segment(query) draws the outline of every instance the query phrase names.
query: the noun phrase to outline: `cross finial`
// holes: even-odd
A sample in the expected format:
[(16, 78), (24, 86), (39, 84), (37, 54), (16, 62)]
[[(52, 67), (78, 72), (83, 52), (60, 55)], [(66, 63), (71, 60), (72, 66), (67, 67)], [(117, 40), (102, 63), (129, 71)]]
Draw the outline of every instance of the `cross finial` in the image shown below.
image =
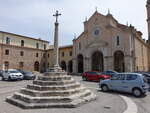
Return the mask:
[(62, 15), (57, 12), (59, 11), (56, 11), (56, 14), (52, 15), (56, 17), (56, 24), (58, 21), (58, 16)]

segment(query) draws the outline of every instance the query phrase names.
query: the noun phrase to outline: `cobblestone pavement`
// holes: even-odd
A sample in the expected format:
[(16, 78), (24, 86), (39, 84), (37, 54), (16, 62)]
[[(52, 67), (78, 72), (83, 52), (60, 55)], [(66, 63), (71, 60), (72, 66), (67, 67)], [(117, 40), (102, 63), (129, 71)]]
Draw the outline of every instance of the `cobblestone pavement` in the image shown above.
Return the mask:
[[(26, 85), (31, 83), (33, 81), (18, 81), (12, 82), (4, 81), (0, 81), (0, 113), (123, 113), (123, 110), (124, 112), (126, 108), (126, 104), (122, 98), (116, 93), (104, 93), (98, 90), (98, 83), (94, 82), (86, 82), (81, 80), (81, 77), (76, 76), (72, 76), (82, 84), (87, 87), (94, 92), (97, 96), (97, 100), (93, 101), (81, 106), (82, 107), (74, 108), (59, 108), (41, 109), (31, 109), (25, 110), (10, 104), (4, 101), (7, 96), (13, 95), (13, 93), (17, 91), (21, 88), (26, 86)], [(142, 112), (145, 113), (147, 112)]]

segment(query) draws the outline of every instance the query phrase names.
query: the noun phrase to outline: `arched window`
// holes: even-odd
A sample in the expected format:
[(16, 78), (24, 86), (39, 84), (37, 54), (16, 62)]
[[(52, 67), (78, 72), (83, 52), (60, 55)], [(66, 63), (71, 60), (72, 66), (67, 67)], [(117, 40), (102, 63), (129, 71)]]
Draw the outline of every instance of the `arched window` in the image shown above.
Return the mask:
[(117, 46), (121, 45), (120, 44), (120, 38), (121, 37), (117, 36)]
[(36, 43), (36, 48), (39, 49), (39, 43)]
[(8, 37), (6, 37), (6, 44), (10, 44), (10, 38)]

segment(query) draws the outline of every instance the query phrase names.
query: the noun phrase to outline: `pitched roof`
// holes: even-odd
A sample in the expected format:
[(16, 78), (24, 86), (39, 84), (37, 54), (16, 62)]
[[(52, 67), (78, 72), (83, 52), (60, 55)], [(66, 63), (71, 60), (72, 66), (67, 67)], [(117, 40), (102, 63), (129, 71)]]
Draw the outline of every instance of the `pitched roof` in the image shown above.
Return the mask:
[(45, 40), (34, 38), (26, 36), (13, 33), (2, 31), (0, 31), (0, 33), (3, 33), (13, 35), (22, 37), (27, 38), (34, 40), (36, 40), (49, 43), (50, 42)]

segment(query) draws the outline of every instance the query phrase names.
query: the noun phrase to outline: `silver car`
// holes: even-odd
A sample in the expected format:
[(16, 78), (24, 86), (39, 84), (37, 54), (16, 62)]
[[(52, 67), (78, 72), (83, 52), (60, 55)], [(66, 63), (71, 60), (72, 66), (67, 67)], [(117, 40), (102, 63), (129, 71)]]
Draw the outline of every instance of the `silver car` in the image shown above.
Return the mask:
[(148, 85), (146, 80), (144, 76), (141, 75), (143, 74), (131, 73), (121, 73), (117, 74), (111, 78), (106, 80), (100, 81), (99, 86), (101, 89), (101, 90), (105, 92), (111, 90), (119, 91), (123, 92), (132, 93), (134, 96), (139, 97), (143, 94), (144, 94), (148, 91), (149, 87), (149, 85)]
[(24, 75), (15, 69), (10, 69), (5, 71), (4, 71), (2, 76), (2, 80), (22, 80), (24, 76), (22, 76)]

